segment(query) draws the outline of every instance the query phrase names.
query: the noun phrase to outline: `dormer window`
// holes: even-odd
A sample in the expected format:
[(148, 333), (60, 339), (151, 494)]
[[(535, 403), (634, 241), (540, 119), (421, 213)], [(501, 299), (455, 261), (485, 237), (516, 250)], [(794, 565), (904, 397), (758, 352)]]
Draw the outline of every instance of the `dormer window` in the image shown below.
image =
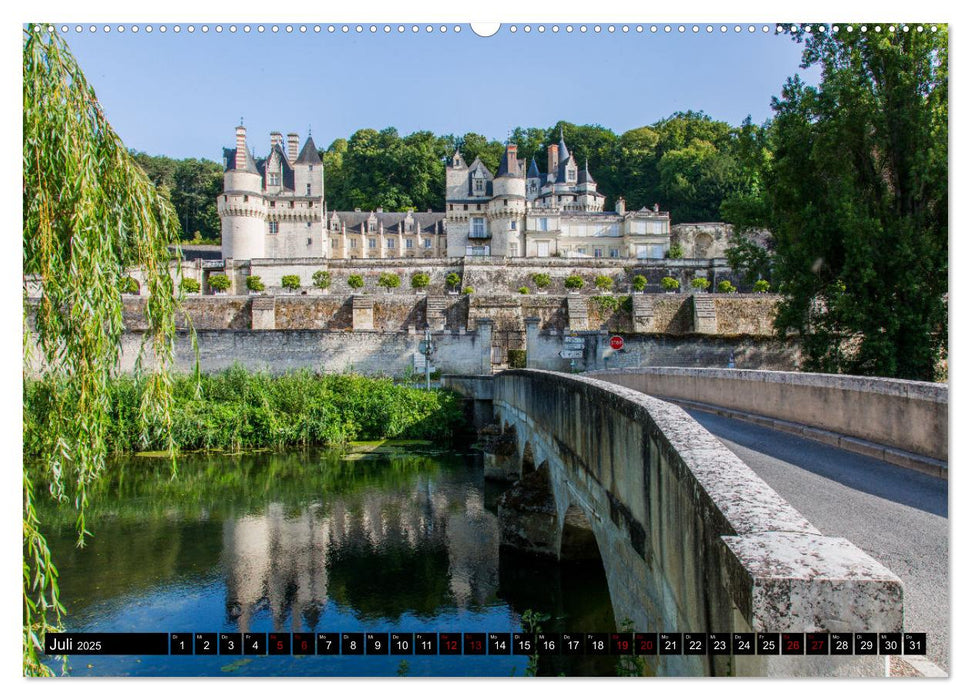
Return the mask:
[(368, 232), (372, 232), (376, 231), (377, 225), (375, 221), (369, 221), (368, 224)]
[(571, 181), (572, 181), (576, 180), (577, 176), (576, 174), (576, 170), (572, 169), (569, 169), (567, 175), (567, 179)]
[(279, 173), (271, 173), (268, 175), (269, 185), (272, 186), (280, 186), (280, 177)]
[(485, 189), (485, 183), (484, 179), (478, 177), (473, 179), (473, 191), (476, 193), (484, 193)]

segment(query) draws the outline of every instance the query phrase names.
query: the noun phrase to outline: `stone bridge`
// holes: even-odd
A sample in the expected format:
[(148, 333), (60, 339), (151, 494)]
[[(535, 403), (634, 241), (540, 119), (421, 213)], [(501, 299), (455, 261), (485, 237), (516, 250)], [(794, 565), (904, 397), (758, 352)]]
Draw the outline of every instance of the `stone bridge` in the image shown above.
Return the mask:
[[(499, 516), (507, 544), (563, 559), (597, 556), (603, 562), (617, 625), (628, 619), (636, 631), (699, 632), (900, 632), (903, 627), (903, 588), (898, 577), (846, 539), (825, 536), (678, 406), (599, 379), (538, 370), (511, 370), (494, 377), (491, 390), (496, 424), (486, 439), (486, 475), (520, 478), (520, 482), (502, 497)], [(661, 656), (654, 671), (664, 675), (851, 676), (884, 674), (884, 658), (859, 656)]]

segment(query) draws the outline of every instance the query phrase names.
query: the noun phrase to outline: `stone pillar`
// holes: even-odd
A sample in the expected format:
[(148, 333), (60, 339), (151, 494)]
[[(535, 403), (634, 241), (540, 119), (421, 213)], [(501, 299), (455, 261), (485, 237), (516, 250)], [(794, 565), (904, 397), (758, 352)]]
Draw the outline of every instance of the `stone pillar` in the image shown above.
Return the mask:
[(265, 296), (261, 295), (253, 297), (252, 301), (251, 316), (251, 326), (252, 330), (275, 330), (275, 296)]
[(525, 319), (526, 331), (526, 368), (537, 368), (537, 364), (539, 349), (538, 345), (539, 341), (539, 329), (540, 319), (537, 317), (530, 317)]
[(653, 302), (652, 297), (639, 293), (633, 291), (632, 299), (634, 327), (634, 331), (640, 333), (648, 333), (654, 330), (654, 323)]
[(374, 330), (374, 313), (373, 308), (374, 304), (373, 299), (362, 295), (352, 295), (352, 327), (354, 331), (363, 330)]
[(479, 347), (480, 359), (480, 373), (491, 375), (492, 371), (492, 359), (491, 361), (492, 349), (493, 323), (492, 319), (482, 318), (476, 319), (476, 343)]
[(713, 296), (709, 294), (699, 293), (692, 294), (693, 312), (693, 324), (695, 333), (704, 334), (717, 334), (717, 319), (715, 305)]

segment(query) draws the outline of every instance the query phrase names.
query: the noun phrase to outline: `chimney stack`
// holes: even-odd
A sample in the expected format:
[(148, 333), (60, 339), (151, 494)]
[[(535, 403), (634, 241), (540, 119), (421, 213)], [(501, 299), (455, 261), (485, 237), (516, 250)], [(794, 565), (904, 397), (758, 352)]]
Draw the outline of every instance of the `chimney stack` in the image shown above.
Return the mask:
[(295, 162), (298, 156), (299, 138), (298, 134), (290, 132), (287, 136), (287, 142), (288, 146), (287, 151), (288, 158), (291, 164)]
[(271, 132), (270, 136), (271, 144), (271, 150), (278, 145), (282, 148), (283, 138), (281, 132)]
[(555, 177), (558, 171), (559, 161), (558, 145), (552, 143), (548, 148), (548, 160), (547, 173)]
[(236, 149), (234, 169), (241, 170), (245, 170), (247, 161), (246, 128), (241, 125), (236, 127)]

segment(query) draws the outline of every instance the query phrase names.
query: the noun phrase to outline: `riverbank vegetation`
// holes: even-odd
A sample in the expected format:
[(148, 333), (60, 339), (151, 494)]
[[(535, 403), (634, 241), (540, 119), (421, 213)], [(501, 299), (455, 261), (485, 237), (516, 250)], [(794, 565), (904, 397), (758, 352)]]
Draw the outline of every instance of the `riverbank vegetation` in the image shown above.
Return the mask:
[[(392, 379), (347, 375), (324, 375), (305, 370), (279, 375), (253, 373), (236, 366), (221, 373), (201, 376), (198, 381), (191, 375), (174, 375), (171, 433), (174, 446), (180, 450), (230, 450), (319, 445), (339, 445), (354, 440), (423, 439), (447, 445), (464, 430), (464, 418), (459, 396), (445, 390), (427, 391), (395, 383)], [(110, 418), (106, 436), (107, 451), (115, 453), (166, 449), (167, 439), (161, 426), (139, 418), (143, 386), (132, 377), (119, 377), (108, 382), (107, 400)], [(50, 398), (55, 394), (49, 382), (26, 382), (24, 392), (24, 455), (29, 457), (48, 453), (50, 436), (45, 428), (56, 405)]]

